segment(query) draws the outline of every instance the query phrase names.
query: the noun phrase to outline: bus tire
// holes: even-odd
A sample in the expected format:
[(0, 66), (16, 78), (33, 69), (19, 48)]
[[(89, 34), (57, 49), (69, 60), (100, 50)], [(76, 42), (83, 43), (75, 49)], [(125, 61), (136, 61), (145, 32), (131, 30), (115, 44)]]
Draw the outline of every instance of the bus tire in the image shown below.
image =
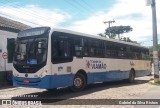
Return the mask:
[(73, 86), (71, 88), (72, 91), (76, 92), (81, 91), (85, 88), (86, 84), (86, 79), (84, 75), (80, 73), (77, 73), (75, 76), (74, 80), (73, 81)]
[(135, 80), (135, 71), (133, 70), (131, 70), (129, 74), (129, 78), (128, 81), (129, 83), (133, 83)]

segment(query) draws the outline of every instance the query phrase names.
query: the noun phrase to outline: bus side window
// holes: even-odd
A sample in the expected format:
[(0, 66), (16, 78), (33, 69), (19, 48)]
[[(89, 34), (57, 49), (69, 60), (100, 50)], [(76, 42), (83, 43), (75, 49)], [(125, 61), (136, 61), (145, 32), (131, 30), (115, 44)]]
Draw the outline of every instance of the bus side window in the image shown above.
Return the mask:
[(118, 58), (120, 58), (124, 59), (128, 56), (127, 55), (126, 47), (120, 44), (119, 45), (118, 54)]
[(71, 62), (73, 60), (72, 51), (72, 45), (71, 38), (67, 35), (69, 34), (60, 34), (53, 36), (52, 37), (52, 62), (55, 63), (60, 63)]
[(87, 38), (83, 38), (83, 55), (87, 57), (88, 55), (89, 57), (88, 48), (88, 39)]
[(82, 38), (76, 37), (78, 38), (74, 38), (74, 55), (80, 57), (78, 56), (83, 56), (83, 42)]
[[(71, 56), (70, 51), (70, 43), (69, 42), (64, 40), (59, 40), (61, 41), (55, 41), (55, 44), (56, 42), (54, 49), (53, 47), (54, 52), (52, 53), (55, 53), (54, 56), (59, 57), (70, 57)], [(57, 45), (56, 46), (56, 44), (57, 44)]]
[(111, 55), (110, 53), (111, 58), (118, 58), (118, 46), (120, 46), (116, 43), (111, 43), (112, 47), (111, 45)]
[(104, 56), (107, 58), (110, 58), (111, 54), (110, 56), (111, 52), (110, 49), (111, 51), (111, 44), (109, 42), (105, 42), (104, 44), (105, 48)]
[(75, 55), (77, 56), (81, 56), (82, 54), (82, 47), (78, 46), (79, 45), (75, 45)]
[(142, 58), (144, 60), (148, 60), (149, 58), (149, 52), (147, 50), (143, 49), (141, 52)]
[(95, 55), (95, 49), (94, 45), (93, 40), (89, 39), (91, 40), (88, 40), (88, 44), (89, 52), (89, 56), (94, 57)]

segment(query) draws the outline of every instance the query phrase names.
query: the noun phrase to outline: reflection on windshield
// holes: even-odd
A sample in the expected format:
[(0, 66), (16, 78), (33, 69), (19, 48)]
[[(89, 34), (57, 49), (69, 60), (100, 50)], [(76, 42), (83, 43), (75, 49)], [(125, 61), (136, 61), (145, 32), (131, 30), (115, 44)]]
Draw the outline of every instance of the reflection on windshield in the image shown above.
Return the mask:
[(15, 55), (14, 60), (17, 64), (24, 65), (31, 65), (40, 64), (46, 61), (47, 47), (47, 38), (32, 38), (26, 39), (22, 38), (24, 39), (18, 39), (17, 42), (15, 51)]

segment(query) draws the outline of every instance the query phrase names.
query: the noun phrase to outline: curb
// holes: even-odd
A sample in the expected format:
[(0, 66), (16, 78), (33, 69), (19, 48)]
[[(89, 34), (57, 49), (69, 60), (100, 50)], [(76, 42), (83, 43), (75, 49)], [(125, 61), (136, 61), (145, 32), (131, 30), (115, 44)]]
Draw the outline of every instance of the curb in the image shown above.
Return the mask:
[(149, 84), (156, 85), (156, 86), (160, 86), (160, 81), (159, 83), (155, 83), (154, 79), (151, 79), (149, 82)]

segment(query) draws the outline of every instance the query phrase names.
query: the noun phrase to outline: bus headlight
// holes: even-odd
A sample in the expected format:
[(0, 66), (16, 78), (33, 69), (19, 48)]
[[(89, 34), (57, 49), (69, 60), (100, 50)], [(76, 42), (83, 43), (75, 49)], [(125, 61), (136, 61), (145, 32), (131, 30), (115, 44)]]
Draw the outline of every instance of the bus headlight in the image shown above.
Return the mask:
[(46, 73), (49, 71), (46, 70), (44, 71), (40, 74), (40, 77), (43, 77), (48, 74)]

